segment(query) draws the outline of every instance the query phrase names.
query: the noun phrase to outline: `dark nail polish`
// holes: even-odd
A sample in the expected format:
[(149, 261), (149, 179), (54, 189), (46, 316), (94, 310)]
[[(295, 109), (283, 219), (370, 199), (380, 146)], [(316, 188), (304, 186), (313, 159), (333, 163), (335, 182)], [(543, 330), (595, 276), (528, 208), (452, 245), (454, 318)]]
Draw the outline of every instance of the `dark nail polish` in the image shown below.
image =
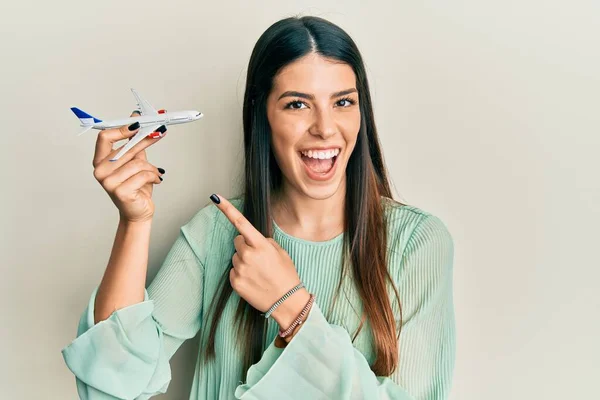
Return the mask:
[(162, 182), (163, 180), (163, 178), (159, 176), (159, 178)]
[(135, 123), (131, 124), (128, 128), (129, 131), (133, 131), (139, 128), (140, 126), (139, 122), (137, 120)]
[(158, 168), (158, 171), (162, 174), (166, 173), (164, 172), (166, 171), (162, 168)]
[(165, 125), (161, 125), (160, 127), (156, 129), (156, 132), (164, 133), (167, 129)]
[(134, 110), (132, 113), (136, 114), (141, 115), (141, 112), (138, 110)]
[(210, 198), (214, 203), (219, 204), (220, 204), (220, 200), (218, 196), (216, 194), (212, 194), (210, 197)]

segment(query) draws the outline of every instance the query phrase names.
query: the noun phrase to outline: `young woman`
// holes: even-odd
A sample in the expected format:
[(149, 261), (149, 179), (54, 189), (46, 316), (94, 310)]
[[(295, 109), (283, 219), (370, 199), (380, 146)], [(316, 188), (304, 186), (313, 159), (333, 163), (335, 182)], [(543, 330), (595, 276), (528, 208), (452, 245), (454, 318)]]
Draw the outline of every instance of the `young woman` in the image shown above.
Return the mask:
[(159, 184), (165, 171), (148, 163), (144, 149), (162, 139), (149, 137), (116, 162), (110, 162), (113, 142), (136, 134), (138, 125), (99, 133), (94, 160), (94, 174), (117, 206), (121, 216), (111, 257), (99, 287), (94, 290), (79, 323), (77, 338), (62, 351), (67, 365), (76, 376), (78, 393), (82, 399), (145, 399), (167, 390), (171, 378), (169, 360), (181, 344), (201, 331), (200, 346), (190, 399), (440, 399), (448, 397), (455, 360), (455, 326), (452, 291), (453, 239), (440, 219), (424, 210), (393, 201), (375, 126), (367, 78), (361, 56), (350, 36), (334, 24), (316, 17), (287, 18), (272, 25), (258, 40), (249, 62), (243, 111), (245, 158), (245, 187), (242, 195), (229, 199), (216, 195), (184, 225), (149, 289), (144, 289), (153, 207), (151, 197), (153, 184)]

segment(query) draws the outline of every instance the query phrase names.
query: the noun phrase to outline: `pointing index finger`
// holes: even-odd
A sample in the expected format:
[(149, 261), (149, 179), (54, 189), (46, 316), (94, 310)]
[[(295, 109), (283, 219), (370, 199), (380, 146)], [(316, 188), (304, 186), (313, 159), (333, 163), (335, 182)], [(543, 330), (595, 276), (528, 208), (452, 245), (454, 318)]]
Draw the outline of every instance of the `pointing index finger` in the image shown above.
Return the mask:
[(229, 220), (244, 238), (246, 242), (249, 246), (256, 247), (263, 241), (267, 239), (249, 222), (241, 212), (226, 199), (222, 196), (213, 194), (210, 198)]

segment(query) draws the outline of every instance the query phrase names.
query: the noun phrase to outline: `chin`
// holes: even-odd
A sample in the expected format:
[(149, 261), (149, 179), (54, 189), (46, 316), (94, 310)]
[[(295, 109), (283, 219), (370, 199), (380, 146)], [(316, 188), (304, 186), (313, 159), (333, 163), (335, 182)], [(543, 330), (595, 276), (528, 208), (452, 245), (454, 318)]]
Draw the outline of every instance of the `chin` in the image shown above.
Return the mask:
[(312, 199), (317, 200), (324, 200), (334, 196), (338, 192), (339, 185), (334, 186), (332, 185), (325, 187), (304, 187), (302, 191), (306, 196)]
[(342, 171), (340, 167), (346, 167), (342, 165), (336, 165), (342, 161), (341, 157), (337, 157), (332, 168), (329, 173), (322, 176), (316, 176), (307, 171), (305, 164), (301, 161), (300, 169), (295, 171), (296, 187), (306, 196), (316, 200), (323, 200), (331, 197), (338, 193), (343, 182), (345, 182), (345, 171)]

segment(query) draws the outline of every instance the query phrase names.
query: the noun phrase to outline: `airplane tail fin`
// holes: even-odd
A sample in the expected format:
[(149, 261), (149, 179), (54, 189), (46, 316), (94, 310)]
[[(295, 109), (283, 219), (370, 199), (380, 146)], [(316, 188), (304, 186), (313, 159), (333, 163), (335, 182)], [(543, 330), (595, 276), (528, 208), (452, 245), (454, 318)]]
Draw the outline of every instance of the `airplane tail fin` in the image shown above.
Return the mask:
[(86, 127), (94, 124), (95, 123), (102, 122), (102, 120), (98, 119), (83, 111), (78, 108), (74, 107), (70, 108), (80, 121), (82, 126)]

